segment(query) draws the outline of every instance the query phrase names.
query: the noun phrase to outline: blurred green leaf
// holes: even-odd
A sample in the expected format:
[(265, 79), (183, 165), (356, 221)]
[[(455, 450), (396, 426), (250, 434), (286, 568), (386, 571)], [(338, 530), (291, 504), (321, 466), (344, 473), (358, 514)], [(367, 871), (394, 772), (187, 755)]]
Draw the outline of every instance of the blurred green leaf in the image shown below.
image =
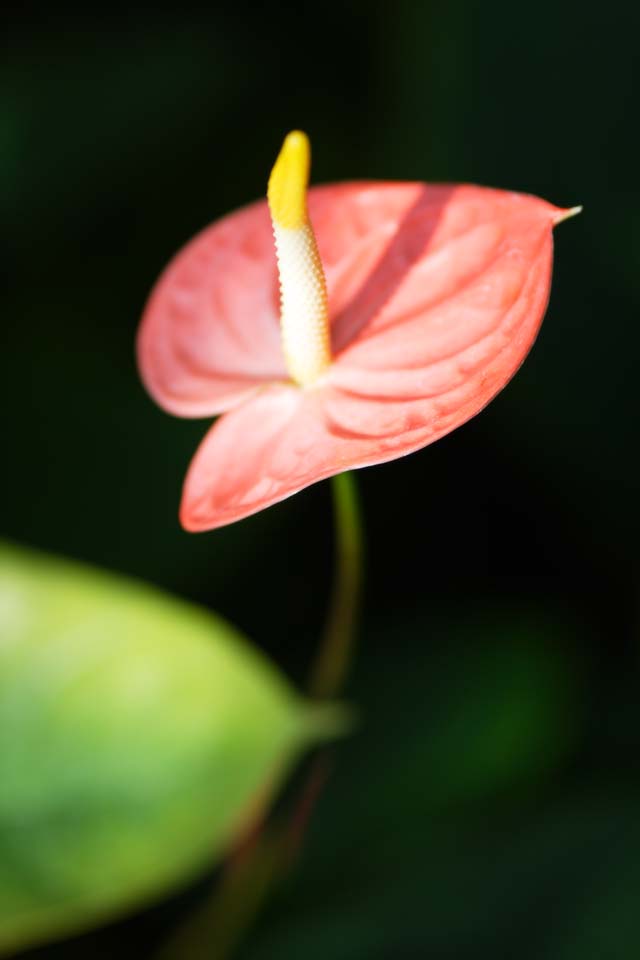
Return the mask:
[(205, 611), (172, 599), (146, 586), (9, 546), (0, 548), (0, 952), (90, 925), (175, 885), (218, 856), (259, 803), (266, 799), (295, 753), (312, 736), (323, 711), (308, 708), (265, 661), (229, 625)]

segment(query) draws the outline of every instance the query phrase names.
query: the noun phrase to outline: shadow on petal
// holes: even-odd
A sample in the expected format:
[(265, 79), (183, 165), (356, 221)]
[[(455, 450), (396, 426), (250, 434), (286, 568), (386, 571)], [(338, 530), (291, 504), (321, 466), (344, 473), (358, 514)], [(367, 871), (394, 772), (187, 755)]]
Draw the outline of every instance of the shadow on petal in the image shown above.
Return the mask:
[(346, 348), (384, 307), (397, 290), (412, 267), (423, 258), (444, 211), (456, 191), (456, 186), (433, 186), (424, 185), (412, 205), (399, 222), (390, 242), (357, 294), (335, 320), (332, 329), (332, 349), (335, 354)]

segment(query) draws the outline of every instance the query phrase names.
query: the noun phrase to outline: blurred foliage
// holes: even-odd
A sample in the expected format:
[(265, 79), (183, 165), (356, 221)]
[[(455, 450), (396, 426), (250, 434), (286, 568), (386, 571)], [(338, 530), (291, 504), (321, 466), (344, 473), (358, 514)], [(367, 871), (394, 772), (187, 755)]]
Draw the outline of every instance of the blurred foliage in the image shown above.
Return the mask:
[[(1, 529), (17, 538), (145, 577), (225, 612), (297, 678), (304, 675), (325, 602), (330, 556), (327, 493), (319, 486), (238, 525), (199, 538), (180, 533), (176, 516), (182, 476), (206, 424), (174, 420), (154, 408), (137, 381), (132, 346), (141, 306), (156, 275), (178, 246), (206, 222), (259, 195), (284, 131), (299, 125), (313, 137), (315, 180), (371, 178), (462, 180), (530, 191), (561, 205), (584, 204), (584, 215), (557, 230), (554, 283), (548, 315), (535, 348), (514, 381), (480, 417), (424, 452), (360, 474), (369, 533), (367, 623), (353, 697), (365, 704), (362, 731), (337, 758), (335, 774), (320, 803), (300, 870), (247, 945), (246, 957), (319, 955), (335, 957), (534, 958), (538, 960), (632, 960), (640, 946), (637, 808), (640, 735), (637, 655), (639, 472), (636, 437), (640, 288), (636, 125), (638, 4), (542, 1), (527, 10), (506, 2), (347, 2), (286, 9), (226, 2), (181, 8), (66, 11), (28, 3), (9, 12), (1, 40), (0, 179), (4, 228), (3, 375), (0, 379), (4, 459)], [(41, 959), (147, 955), (204, 894), (197, 890), (126, 924), (33, 954)], [(474, 626), (470, 611), (495, 610)]]
[(155, 895), (189, 876), (219, 854), (270, 793), (295, 753), (321, 733), (320, 720), (283, 683), (274, 670), (228, 625), (204, 611), (169, 598), (141, 585), (5, 546), (0, 553), (0, 951), (84, 927)]
[(408, 658), (395, 659), (389, 647), (398, 629), (391, 623), (381, 631), (377, 654), (361, 668), (357, 684), (364, 717), (361, 735), (341, 748), (327, 795), (315, 813), (303, 864), (240, 956), (255, 960), (388, 958), (431, 957), (465, 960), (480, 957), (567, 958), (634, 957), (638, 943), (637, 904), (640, 852), (637, 803), (640, 798), (640, 777), (636, 771), (623, 785), (615, 773), (591, 781), (584, 755), (586, 714), (589, 710), (589, 673), (577, 650), (575, 624), (520, 610), (505, 614), (481, 609), (455, 623), (434, 621), (410, 625), (411, 636), (425, 644)]

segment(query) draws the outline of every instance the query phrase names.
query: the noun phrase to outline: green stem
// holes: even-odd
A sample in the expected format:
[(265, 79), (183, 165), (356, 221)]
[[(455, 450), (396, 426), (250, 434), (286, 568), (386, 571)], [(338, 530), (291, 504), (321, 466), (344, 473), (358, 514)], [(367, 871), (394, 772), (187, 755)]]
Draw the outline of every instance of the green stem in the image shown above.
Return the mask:
[(336, 569), (334, 577), (333, 592), (323, 638), (313, 668), (310, 685), (310, 693), (313, 698), (323, 699), (332, 697), (341, 692), (353, 657), (362, 586), (363, 537), (357, 487), (353, 473), (343, 473), (332, 478), (333, 507), (334, 511)]
[[(198, 912), (189, 919), (158, 955), (157, 960), (227, 960), (242, 941), (269, 896), (284, 878), (295, 862), (313, 806), (327, 776), (326, 757), (318, 756), (315, 760), (303, 785), (288, 822), (260, 825), (244, 849), (230, 859), (218, 888)], [(351, 472), (332, 477), (336, 564), (331, 599), (324, 632), (311, 674), (309, 692), (312, 699), (329, 699), (340, 693), (347, 677), (353, 657), (362, 586), (362, 527), (355, 479)]]

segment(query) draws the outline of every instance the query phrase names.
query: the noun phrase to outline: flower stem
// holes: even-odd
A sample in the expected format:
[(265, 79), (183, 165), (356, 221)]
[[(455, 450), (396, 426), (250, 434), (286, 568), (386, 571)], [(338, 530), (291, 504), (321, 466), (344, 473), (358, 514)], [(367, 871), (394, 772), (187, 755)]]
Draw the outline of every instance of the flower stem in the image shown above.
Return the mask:
[(353, 656), (362, 587), (363, 545), (361, 513), (354, 474), (348, 472), (332, 477), (332, 486), (334, 517), (336, 566), (331, 601), (323, 638), (311, 674), (310, 693), (313, 698), (323, 699), (335, 696), (343, 688)]
[[(270, 894), (279, 886), (293, 866), (303, 842), (307, 823), (329, 772), (327, 754), (315, 756), (286, 822), (257, 823), (253, 833), (226, 865), (220, 884), (200, 910), (195, 913), (157, 955), (157, 960), (228, 960), (242, 941)], [(309, 693), (313, 699), (333, 698), (342, 691), (352, 661), (362, 588), (362, 526), (356, 484), (352, 473), (344, 473), (332, 478), (336, 565), (330, 604), (323, 635), (311, 674)]]

